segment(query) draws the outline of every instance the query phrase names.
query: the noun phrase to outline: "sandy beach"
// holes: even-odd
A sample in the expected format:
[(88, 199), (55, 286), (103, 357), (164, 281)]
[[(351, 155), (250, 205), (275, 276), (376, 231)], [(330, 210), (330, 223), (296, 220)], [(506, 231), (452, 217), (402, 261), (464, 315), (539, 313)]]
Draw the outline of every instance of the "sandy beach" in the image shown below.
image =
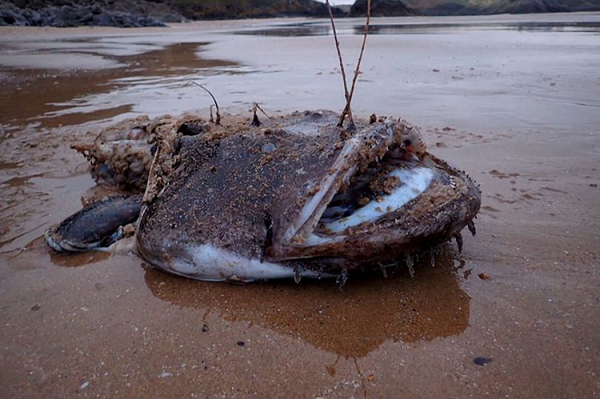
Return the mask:
[[(192, 281), (153, 270), (132, 254), (87, 253), (69, 256), (53, 254), (44, 246), (43, 232), (78, 210), (90, 198), (111, 192), (92, 181), (86, 161), (69, 146), (91, 142), (102, 128), (131, 116), (195, 113), (208, 117), (211, 98), (188, 81), (201, 82), (213, 91), (227, 117), (250, 117), (254, 101), (272, 116), (305, 109), (343, 109), (343, 91), (332, 37), (327, 20), (285, 19), (199, 22), (162, 28), (0, 28), (0, 362), (0, 397), (297, 397), (301, 398), (470, 397), (592, 398), (600, 395), (600, 12), (511, 16), (375, 18), (353, 104), (354, 115), (366, 118), (372, 114), (402, 117), (419, 126), (432, 153), (463, 169), (481, 185), (483, 198), (476, 237), (466, 236), (462, 254), (450, 245), (438, 254), (433, 268), (428, 259), (418, 261), (414, 278), (404, 269), (350, 278), (342, 293), (333, 281), (285, 281), (238, 285)], [(338, 23), (347, 69), (352, 69), (360, 46), (363, 20), (346, 19)]]

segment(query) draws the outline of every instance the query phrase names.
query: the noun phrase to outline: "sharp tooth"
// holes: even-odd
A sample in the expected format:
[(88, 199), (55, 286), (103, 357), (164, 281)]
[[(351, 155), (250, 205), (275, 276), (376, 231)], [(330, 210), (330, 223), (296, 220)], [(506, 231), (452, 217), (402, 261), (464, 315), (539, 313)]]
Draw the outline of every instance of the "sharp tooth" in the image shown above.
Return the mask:
[(472, 235), (475, 236), (476, 234), (476, 228), (474, 222), (471, 220), (468, 224), (467, 226)]
[(344, 287), (346, 283), (348, 278), (348, 274), (346, 269), (343, 269), (336, 279), (336, 282), (339, 286), (340, 291), (343, 291), (343, 287)]
[(299, 284), (301, 280), (301, 268), (300, 266), (296, 266), (294, 270), (294, 280), (296, 284)]
[(414, 262), (412, 257), (410, 256), (412, 255), (407, 255), (406, 260), (406, 264), (409, 270), (410, 276), (413, 277), (414, 277), (415, 273), (414, 266)]
[(462, 251), (463, 245), (463, 241), (461, 233), (460, 232), (456, 234), (455, 233), (454, 237), (456, 241), (459, 253), (463, 252)]
[(386, 265), (380, 265), (380, 269), (382, 273), (384, 278), (388, 278), (388, 275), (386, 269)]

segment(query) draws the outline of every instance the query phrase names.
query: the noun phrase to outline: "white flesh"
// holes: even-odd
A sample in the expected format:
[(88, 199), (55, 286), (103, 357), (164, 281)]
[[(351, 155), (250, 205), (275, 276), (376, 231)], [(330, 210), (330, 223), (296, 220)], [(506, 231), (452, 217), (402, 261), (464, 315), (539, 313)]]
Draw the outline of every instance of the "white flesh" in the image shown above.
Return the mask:
[[(168, 264), (154, 261), (156, 265), (166, 270), (183, 276), (206, 281), (224, 281), (229, 280), (247, 282), (264, 279), (289, 278), (295, 276), (295, 271), (292, 267), (268, 262), (262, 262), (258, 259), (249, 259), (223, 249), (217, 248), (207, 244), (189, 246), (187, 250), (189, 257), (176, 258)], [(301, 270), (299, 273), (300, 277), (316, 278), (321, 277), (317, 272), (309, 270)]]
[[(347, 158), (352, 152), (356, 151), (360, 144), (360, 137), (355, 137), (347, 141), (332, 169), (334, 172), (329, 175), (321, 184), (319, 191), (311, 198), (301, 211), (297, 220), (288, 227), (284, 234), (284, 241), (290, 243), (300, 229), (304, 227), (314, 215), (318, 212), (322, 213), (335, 194), (332, 187), (343, 169), (341, 166), (347, 162)], [(356, 167), (346, 169), (343, 175), (343, 180), (346, 180), (355, 173)], [(313, 230), (319, 218), (314, 218), (310, 229)]]
[(388, 176), (398, 178), (401, 184), (388, 195), (383, 196), (381, 202), (373, 201), (358, 209), (350, 215), (344, 218), (323, 224), (326, 230), (336, 233), (342, 232), (349, 227), (353, 227), (366, 222), (373, 222), (383, 216), (387, 213), (395, 211), (424, 192), (429, 186), (433, 177), (433, 173), (429, 168), (421, 167), (407, 169), (396, 169), (390, 172)]

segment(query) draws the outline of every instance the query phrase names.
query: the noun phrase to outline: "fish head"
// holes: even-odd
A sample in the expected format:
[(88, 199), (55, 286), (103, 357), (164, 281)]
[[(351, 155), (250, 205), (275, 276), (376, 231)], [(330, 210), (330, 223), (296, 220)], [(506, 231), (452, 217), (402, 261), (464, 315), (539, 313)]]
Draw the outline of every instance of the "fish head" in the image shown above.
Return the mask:
[(478, 212), (481, 198), (478, 187), (467, 175), (427, 152), (427, 147), (418, 128), (401, 119), (390, 119), (373, 126), (364, 126), (346, 142), (329, 169), (322, 176), (314, 175), (309, 186), (319, 189), (296, 193), (303, 207), (282, 210), (281, 215), (294, 214), (294, 218), (281, 220), (280, 226), (275, 225), (266, 253), (270, 259), (279, 261), (304, 259), (337, 271), (344, 269), (350, 270), (378, 263), (394, 262), (419, 251), (446, 241), (460, 232)]
[(418, 130), (400, 120), (388, 119), (375, 124), (362, 123), (351, 133), (338, 126), (334, 112), (304, 112), (267, 121), (259, 126), (250, 126), (221, 137), (198, 141), (180, 153), (181, 163), (174, 168), (167, 185), (142, 208), (137, 235), (139, 254), (152, 264), (174, 273), (206, 280), (236, 279), (246, 281), (264, 278), (289, 277), (301, 269), (305, 275), (314, 275), (318, 271), (335, 274), (343, 270), (354, 270), (366, 264), (395, 259), (430, 243), (434, 244), (461, 229), (478, 208), (477, 192), (460, 174), (427, 155)]

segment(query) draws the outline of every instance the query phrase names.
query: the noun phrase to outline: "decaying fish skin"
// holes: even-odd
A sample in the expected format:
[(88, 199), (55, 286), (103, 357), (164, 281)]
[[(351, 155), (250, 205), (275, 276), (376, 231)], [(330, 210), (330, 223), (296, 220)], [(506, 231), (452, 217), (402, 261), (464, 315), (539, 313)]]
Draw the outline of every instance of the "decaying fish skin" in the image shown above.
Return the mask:
[(195, 116), (187, 115), (181, 118), (176, 118), (166, 115), (152, 120), (146, 115), (131, 119), (127, 119), (105, 129), (99, 134), (91, 145), (75, 145), (71, 147), (81, 153), (92, 165), (91, 174), (97, 183), (113, 186), (123, 190), (143, 192), (146, 186), (150, 166), (153, 159), (158, 135), (164, 135), (171, 132), (180, 132), (185, 136), (192, 136), (209, 130), (211, 125)]
[(166, 271), (192, 278), (216, 281), (230, 280), (249, 281), (258, 279), (347, 274), (369, 266), (392, 262), (451, 239), (472, 221), (479, 209), (480, 195), (478, 188), (467, 176), (427, 152), (418, 130), (403, 121), (388, 120), (372, 124), (359, 122), (356, 131), (350, 135), (337, 125), (338, 115), (332, 112), (307, 112), (293, 114), (219, 137), (201, 139), (182, 147), (166, 171), (161, 165), (176, 146), (176, 139), (163, 138), (159, 144), (150, 176), (136, 234), (138, 252), (148, 262)]
[[(383, 264), (396, 264), (423, 250), (431, 248), (454, 237), (460, 245), (460, 231), (466, 226), (474, 233), (473, 219), (480, 207), (480, 194), (475, 184), (464, 174), (429, 153), (418, 130), (401, 119), (360, 122), (352, 134), (339, 127), (335, 112), (306, 112), (268, 120), (250, 127), (246, 124), (211, 126), (196, 118), (143, 120), (143, 132), (130, 129), (135, 120), (108, 129), (95, 141), (93, 160), (98, 160), (108, 141), (115, 149), (104, 152), (104, 166), (117, 185), (131, 176), (131, 165), (144, 159), (144, 172), (135, 176), (141, 183), (149, 173), (141, 208), (140, 195), (134, 199), (115, 198), (90, 205), (46, 233), (46, 243), (57, 252), (69, 252), (103, 248), (119, 238), (122, 226), (134, 219), (141, 209), (136, 234), (137, 252), (150, 263), (169, 272), (197, 279), (217, 281), (245, 281), (289, 277), (299, 281), (302, 277), (343, 276)], [(112, 169), (123, 153), (139, 155), (138, 161), (126, 161), (121, 169)], [(146, 151), (131, 151), (130, 141), (137, 141)], [(128, 151), (117, 148), (124, 143)]]
[(123, 236), (123, 227), (129, 223), (135, 222), (139, 215), (142, 198), (141, 194), (132, 196), (114, 196), (92, 203), (63, 221), (57, 226), (52, 228), (45, 233), (45, 241), (55, 252), (81, 252), (96, 249), (106, 248)]

